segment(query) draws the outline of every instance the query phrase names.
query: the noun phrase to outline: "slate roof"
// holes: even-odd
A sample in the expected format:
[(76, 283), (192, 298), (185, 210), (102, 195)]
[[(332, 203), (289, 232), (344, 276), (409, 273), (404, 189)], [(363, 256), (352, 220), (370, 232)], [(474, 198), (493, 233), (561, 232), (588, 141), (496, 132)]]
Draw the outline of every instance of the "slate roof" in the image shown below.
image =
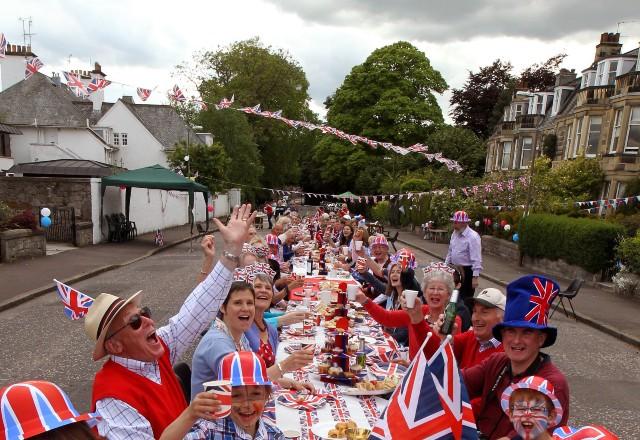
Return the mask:
[(124, 171), (122, 168), (111, 166), (101, 162), (89, 160), (69, 159), (54, 160), (24, 163), (14, 165), (8, 172), (21, 173), (29, 175), (60, 175), (72, 177), (100, 177), (109, 176)]
[(193, 145), (202, 144), (202, 142), (193, 129), (189, 128), (185, 122), (178, 114), (174, 108), (168, 105), (136, 104), (122, 100), (125, 105), (141, 122), (159, 142), (163, 145), (165, 149), (173, 149), (176, 143), (182, 140), (187, 141), (187, 131), (189, 134), (189, 142)]
[(0, 133), (6, 133), (10, 134), (21, 135), (22, 133), (20, 130), (14, 127), (0, 123)]

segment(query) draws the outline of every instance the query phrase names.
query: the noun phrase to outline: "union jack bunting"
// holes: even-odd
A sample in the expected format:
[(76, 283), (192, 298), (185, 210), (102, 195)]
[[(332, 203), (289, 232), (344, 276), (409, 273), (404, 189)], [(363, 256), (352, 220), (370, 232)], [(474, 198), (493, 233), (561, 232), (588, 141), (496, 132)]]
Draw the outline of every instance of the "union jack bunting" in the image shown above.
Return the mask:
[(73, 73), (62, 71), (63, 74), (67, 82), (67, 86), (72, 89), (77, 96), (82, 96), (86, 95), (85, 87), (81, 80)]
[(57, 292), (64, 305), (64, 313), (70, 320), (76, 320), (85, 316), (89, 308), (93, 303), (93, 298), (59, 281), (54, 279), (57, 288)]
[(112, 83), (110, 82), (112, 81), (105, 80), (105, 79), (93, 78), (86, 88), (87, 93), (90, 94), (105, 88)]
[(556, 428), (553, 433), (552, 440), (619, 440), (618, 436), (612, 433), (602, 426), (592, 425), (588, 425), (580, 428), (574, 428), (567, 426)]
[(229, 108), (233, 103), (234, 101), (234, 96), (233, 94), (230, 100), (223, 98), (222, 99), (219, 104), (216, 104), (215, 107), (218, 110)]
[(422, 144), (418, 143), (414, 144), (406, 149), (412, 152), (424, 152), (428, 151), (428, 147)]
[(193, 103), (198, 107), (200, 111), (207, 111), (208, 109), (208, 105), (203, 101), (198, 100), (194, 100)]
[(137, 94), (140, 99), (144, 102), (145, 101), (149, 98), (152, 91), (151, 89), (139, 88), (137, 88)]
[(0, 58), (5, 58), (6, 54), (7, 41), (3, 33), (0, 33)]
[(530, 309), (523, 319), (530, 321), (537, 315), (536, 325), (547, 325), (547, 317), (548, 311), (553, 300), (558, 293), (558, 289), (556, 289), (553, 282), (549, 280), (545, 280), (544, 285), (540, 279), (534, 276), (533, 283), (536, 291), (532, 293), (529, 299), (531, 305)]
[(246, 107), (239, 109), (241, 111), (248, 114), (259, 114), (260, 112), (260, 104), (257, 105), (253, 107)]
[(25, 69), (25, 79), (28, 79), (41, 69), (44, 64), (42, 62), (38, 57), (34, 57), (27, 61)]
[(187, 99), (181, 90), (178, 85), (175, 85), (169, 93), (169, 99), (175, 102), (179, 102), (181, 103), (186, 102)]
[(467, 392), (460, 375), (451, 345), (446, 340), (428, 361), (421, 349), (410, 366), (400, 386), (396, 388), (384, 412), (373, 428), (370, 438), (379, 440), (400, 438), (474, 440), (478, 438), (474, 419)]

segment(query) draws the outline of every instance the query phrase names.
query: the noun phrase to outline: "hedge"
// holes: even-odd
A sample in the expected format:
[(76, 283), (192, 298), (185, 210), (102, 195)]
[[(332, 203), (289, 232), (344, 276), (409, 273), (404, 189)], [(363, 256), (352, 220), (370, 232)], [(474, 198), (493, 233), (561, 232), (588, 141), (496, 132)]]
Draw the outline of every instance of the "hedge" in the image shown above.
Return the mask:
[(637, 236), (624, 238), (617, 247), (617, 255), (630, 272), (637, 274), (640, 274), (640, 235), (635, 235)]
[(545, 214), (532, 214), (520, 220), (519, 243), (522, 254), (535, 258), (546, 258), (552, 260), (561, 259), (570, 264), (579, 266), (592, 273), (596, 273), (613, 266), (615, 259), (615, 249), (618, 239), (625, 234), (624, 228), (620, 225), (599, 220), (584, 218), (574, 218)]

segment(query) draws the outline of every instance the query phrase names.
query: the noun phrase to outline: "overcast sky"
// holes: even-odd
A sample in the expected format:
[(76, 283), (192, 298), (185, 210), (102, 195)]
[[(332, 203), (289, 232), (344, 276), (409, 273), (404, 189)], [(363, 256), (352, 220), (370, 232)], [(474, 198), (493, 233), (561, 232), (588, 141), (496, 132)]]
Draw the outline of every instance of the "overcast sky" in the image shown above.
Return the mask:
[[(640, 40), (640, 11), (638, 0), (593, 1), (563, 0), (530, 0), (522, 3), (509, 0), (396, 0), (392, 1), (366, 0), (221, 0), (207, 1), (185, 0), (168, 3), (157, 1), (134, 1), (112, 0), (100, 3), (74, 0), (23, 0), (4, 3), (0, 17), (0, 32), (4, 32), (10, 43), (21, 43), (23, 38), (21, 17), (32, 17), (33, 49), (44, 62), (43, 73), (74, 69), (91, 69), (93, 61), (99, 61), (108, 78), (132, 86), (112, 85), (107, 89), (107, 99), (114, 100), (123, 95), (135, 95), (135, 87), (158, 88), (149, 102), (166, 102), (166, 92), (176, 81), (171, 75), (176, 64), (190, 59), (194, 51), (225, 46), (235, 41), (258, 36), (266, 44), (287, 50), (302, 66), (309, 80), (312, 109), (324, 116), (322, 103), (342, 82), (353, 66), (362, 63), (374, 49), (401, 40), (407, 40), (425, 52), (433, 67), (439, 70), (451, 88), (459, 88), (464, 82), (470, 69), (474, 71), (498, 58), (511, 61), (518, 70), (561, 52), (569, 54), (562, 66), (580, 71), (592, 62), (596, 45), (602, 32), (615, 32), (619, 28), (624, 51), (637, 47)], [(447, 92), (438, 98), (444, 114), (449, 112)], [(186, 83), (180, 83), (190, 97), (194, 88)]]

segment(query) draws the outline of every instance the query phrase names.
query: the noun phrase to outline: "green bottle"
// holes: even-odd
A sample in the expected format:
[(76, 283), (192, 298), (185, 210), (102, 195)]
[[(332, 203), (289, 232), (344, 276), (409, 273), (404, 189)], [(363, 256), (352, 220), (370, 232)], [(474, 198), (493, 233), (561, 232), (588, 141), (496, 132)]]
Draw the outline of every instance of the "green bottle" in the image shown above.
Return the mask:
[(451, 335), (455, 321), (456, 316), (457, 302), (459, 294), (459, 289), (454, 289), (451, 296), (450, 301), (447, 305), (445, 311), (445, 316), (444, 321), (440, 329), (440, 333), (443, 335)]

